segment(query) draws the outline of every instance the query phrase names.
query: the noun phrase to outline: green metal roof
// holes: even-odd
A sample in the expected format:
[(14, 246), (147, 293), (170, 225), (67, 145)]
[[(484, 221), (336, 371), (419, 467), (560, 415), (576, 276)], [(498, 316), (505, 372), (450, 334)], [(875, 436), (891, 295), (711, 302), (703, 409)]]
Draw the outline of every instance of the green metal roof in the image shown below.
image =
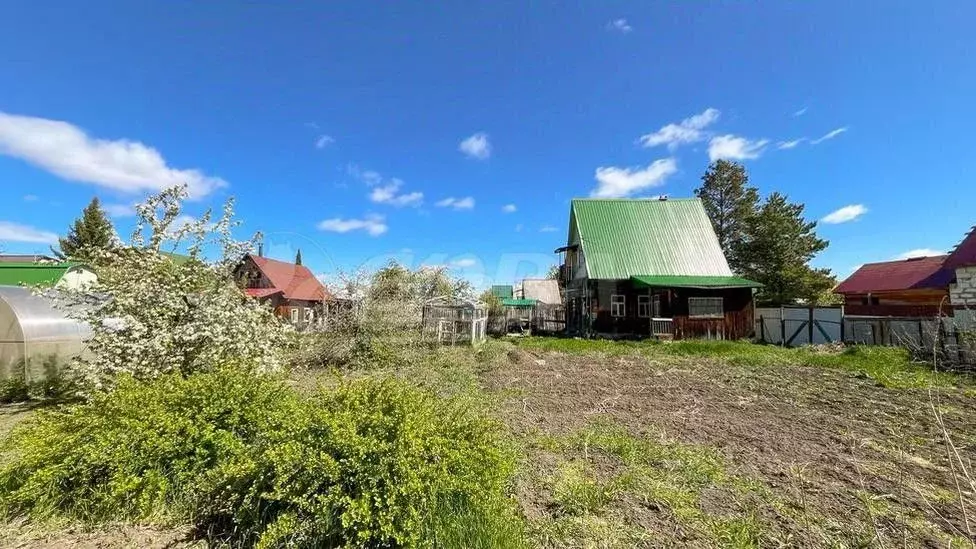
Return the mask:
[(48, 264), (42, 263), (13, 263), (0, 263), (0, 285), (14, 286), (29, 285), (44, 285), (55, 284), (60, 281), (68, 270), (79, 265), (78, 263), (65, 262)]
[(733, 276), (679, 276), (660, 275), (656, 276), (634, 276), (630, 278), (638, 286), (652, 287), (693, 288), (754, 288), (762, 287), (762, 284), (739, 277)]
[(502, 305), (506, 307), (531, 307), (535, 306), (538, 302), (538, 300), (534, 299), (506, 298), (502, 300)]
[(496, 296), (502, 299), (509, 299), (513, 297), (513, 287), (510, 285), (493, 285), (491, 288), (491, 293)]
[(733, 276), (701, 201), (697, 199), (573, 199), (571, 209), (569, 244), (581, 244), (589, 279), (628, 279), (633, 276), (708, 276), (729, 277)]

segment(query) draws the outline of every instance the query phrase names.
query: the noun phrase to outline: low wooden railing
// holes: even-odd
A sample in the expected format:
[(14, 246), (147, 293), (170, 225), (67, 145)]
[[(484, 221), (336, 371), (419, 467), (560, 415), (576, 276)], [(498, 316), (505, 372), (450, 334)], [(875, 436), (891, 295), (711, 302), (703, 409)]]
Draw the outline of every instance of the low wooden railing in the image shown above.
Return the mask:
[(655, 317), (651, 319), (651, 334), (657, 336), (673, 336), (674, 332), (673, 319), (671, 318)]

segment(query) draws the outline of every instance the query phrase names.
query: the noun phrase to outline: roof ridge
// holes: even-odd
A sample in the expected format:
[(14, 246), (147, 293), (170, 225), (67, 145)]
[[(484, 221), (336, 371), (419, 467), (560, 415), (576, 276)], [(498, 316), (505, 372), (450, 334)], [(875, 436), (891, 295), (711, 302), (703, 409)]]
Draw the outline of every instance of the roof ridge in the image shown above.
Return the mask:
[(918, 256), (903, 258), (899, 258), (881, 261), (876, 261), (863, 263), (861, 266), (876, 265), (896, 263), (916, 262), (920, 260), (945, 260), (950, 254), (938, 254), (940, 255), (926, 256)]
[(676, 198), (668, 197), (664, 199), (654, 197), (620, 198), (608, 198), (590, 197), (588, 198), (572, 198), (572, 202), (581, 201), (600, 201), (635, 202), (661, 202), (663, 203), (677, 201), (700, 201), (701, 199), (697, 197), (682, 197)]

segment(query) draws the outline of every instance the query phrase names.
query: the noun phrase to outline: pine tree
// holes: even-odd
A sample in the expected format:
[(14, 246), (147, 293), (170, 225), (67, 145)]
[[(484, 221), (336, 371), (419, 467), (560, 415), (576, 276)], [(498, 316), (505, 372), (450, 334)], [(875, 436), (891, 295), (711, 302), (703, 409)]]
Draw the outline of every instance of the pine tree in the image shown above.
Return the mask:
[(302, 264), (302, 256), (301, 251), (299, 248), (296, 254), (295, 261), (295, 265), (301, 266)]
[(757, 189), (748, 185), (748, 174), (741, 164), (723, 159), (713, 162), (702, 177), (702, 186), (695, 190), (696, 196), (701, 199), (731, 268), (736, 272), (741, 272), (742, 268), (738, 255), (738, 250), (744, 239), (749, 217), (755, 212), (759, 201), (759, 195)]
[(818, 237), (815, 232), (816, 222), (807, 222), (803, 216), (804, 205), (790, 203), (785, 195), (773, 192), (753, 215), (749, 216), (746, 224), (744, 240), (737, 247), (738, 261), (741, 268), (740, 275), (764, 284), (758, 296), (760, 300), (780, 304), (787, 304), (802, 300), (809, 303), (817, 303), (836, 282), (829, 269), (818, 269), (810, 266), (809, 261), (828, 246), (829, 242)]
[(51, 248), (53, 253), (60, 259), (68, 259), (85, 261), (92, 260), (92, 250), (111, 248), (115, 243), (116, 237), (113, 225), (100, 205), (99, 199), (95, 197), (83, 211), (82, 216), (73, 223), (67, 235), (59, 239), (59, 249)]

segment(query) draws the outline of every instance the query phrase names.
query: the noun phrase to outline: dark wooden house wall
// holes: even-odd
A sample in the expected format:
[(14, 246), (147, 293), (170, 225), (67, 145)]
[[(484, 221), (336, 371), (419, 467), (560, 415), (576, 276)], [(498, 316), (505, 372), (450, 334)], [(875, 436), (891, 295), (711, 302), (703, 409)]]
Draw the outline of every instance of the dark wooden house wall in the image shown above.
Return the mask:
[[(598, 334), (625, 337), (649, 337), (651, 332), (651, 319), (638, 316), (638, 295), (658, 294), (660, 301), (660, 317), (673, 319), (674, 337), (678, 339), (710, 338), (739, 339), (751, 336), (755, 329), (753, 295), (751, 288), (711, 289), (677, 288), (656, 288), (636, 287), (631, 280), (586, 280), (576, 284), (576, 292), (567, 292), (567, 330), (571, 333), (580, 334), (588, 331)], [(688, 297), (723, 297), (723, 318), (689, 318)], [(625, 316), (616, 318), (611, 312), (611, 297), (615, 294), (625, 296)], [(582, 297), (574, 303), (574, 296)]]

